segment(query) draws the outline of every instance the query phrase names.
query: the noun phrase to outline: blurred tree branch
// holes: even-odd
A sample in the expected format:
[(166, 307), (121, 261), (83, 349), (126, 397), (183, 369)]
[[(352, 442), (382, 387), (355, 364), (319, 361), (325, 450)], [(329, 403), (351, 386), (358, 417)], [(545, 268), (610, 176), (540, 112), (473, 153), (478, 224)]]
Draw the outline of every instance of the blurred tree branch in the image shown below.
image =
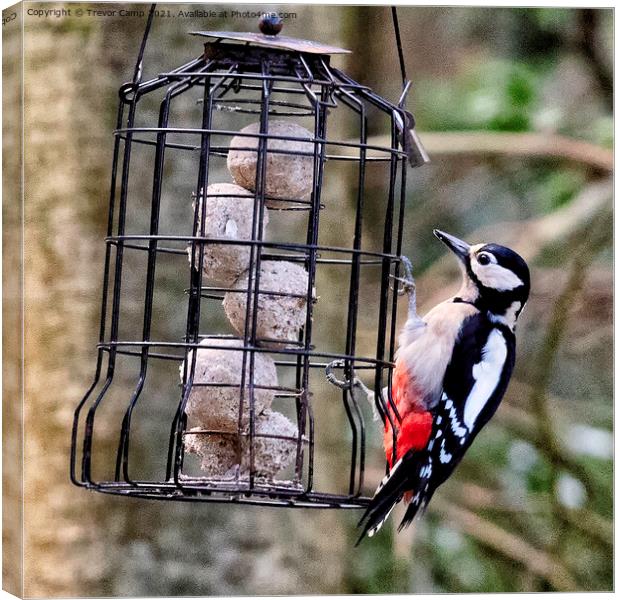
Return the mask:
[[(606, 173), (612, 173), (614, 164), (613, 151), (592, 143), (556, 134), (532, 132), (522, 133), (482, 131), (470, 131), (452, 132), (417, 132), (431, 159), (468, 158), (487, 158), (495, 156), (530, 159), (541, 158), (564, 160), (584, 165)], [(389, 146), (390, 142), (387, 136), (371, 136), (367, 144)]]
[(545, 552), (534, 547), (518, 536), (514, 535), (495, 524), (468, 510), (447, 501), (442, 496), (437, 496), (429, 506), (429, 512), (440, 514), (454, 522), (457, 527), (480, 543), (489, 547), (511, 560), (519, 562), (536, 575), (543, 578), (559, 591), (575, 591), (577, 586), (568, 570), (559, 562)]
[(430, 132), (418, 133), (432, 161), (433, 155), (441, 158), (502, 156), (528, 158), (549, 158), (562, 159), (592, 167), (605, 172), (613, 172), (613, 151), (591, 143), (555, 134), (529, 132), (523, 133), (482, 132)]
[[(501, 491), (487, 488), (472, 482), (463, 482), (458, 491), (460, 496), (449, 499), (457, 503), (462, 503), (467, 508), (475, 510), (486, 510), (496, 513), (511, 513), (512, 519), (521, 515), (526, 516), (532, 512), (543, 511), (544, 505), (549, 503), (548, 494), (541, 493), (528, 497), (527, 506), (515, 505), (511, 499), (504, 496)], [(562, 517), (568, 525), (578, 530), (584, 535), (602, 547), (607, 548), (613, 547), (613, 524), (596, 513), (587, 509), (571, 509), (563, 508)], [(441, 496), (446, 497), (445, 491)]]
[(602, 546), (609, 548), (613, 548), (613, 524), (594, 512), (585, 509), (567, 510), (563, 510), (563, 518), (573, 527)]

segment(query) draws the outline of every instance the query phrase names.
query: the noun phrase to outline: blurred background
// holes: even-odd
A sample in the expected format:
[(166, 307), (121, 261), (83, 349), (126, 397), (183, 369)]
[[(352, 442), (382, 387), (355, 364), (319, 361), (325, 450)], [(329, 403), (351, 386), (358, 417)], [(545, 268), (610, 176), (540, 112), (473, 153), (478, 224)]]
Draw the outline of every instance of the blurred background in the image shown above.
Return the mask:
[[(409, 173), (404, 251), (413, 261), (422, 310), (456, 292), (459, 268), (430, 233), (437, 226), (471, 242), (494, 241), (516, 248), (528, 261), (533, 271), (532, 296), (519, 323), (517, 368), (504, 402), (454, 475), (436, 495), (425, 518), (397, 536), (398, 511), (377, 536), (354, 550), (359, 513), (156, 502), (109, 497), (76, 489), (67, 480), (72, 411), (91, 381), (95, 365), (110, 169), (119, 85), (130, 79), (146, 16), (75, 16), (76, 9), (146, 11), (147, 5), (28, 3), (27, 9), (73, 9), (73, 16), (25, 17), (25, 284), (26, 386), (24, 470), (24, 593), (29, 596), (92, 596), (545, 591), (612, 590), (612, 143), (612, 11), (583, 9), (398, 8), (408, 74), (415, 83), (408, 102), (433, 163)], [(334, 58), (334, 64), (395, 102), (401, 87), (389, 7), (181, 5), (158, 5), (174, 16), (156, 18), (145, 56), (145, 77), (172, 69), (201, 53), (202, 42), (185, 34), (198, 29), (256, 31), (255, 18), (230, 17), (230, 10), (285, 11), (285, 34), (350, 48), (352, 55)], [(354, 188), (334, 177), (323, 196), (338, 199), (341, 222), (354, 210)], [(347, 451), (338, 422), (332, 419), (326, 460), (328, 477), (338, 478), (338, 455)], [(368, 494), (382, 476), (381, 435), (370, 423)], [(340, 317), (324, 306), (318, 342), (326, 344)], [(165, 217), (172, 223), (187, 217), (188, 199), (184, 190)], [(159, 284), (172, 296), (183, 286), (171, 265)], [(18, 520), (5, 530), (5, 547), (19, 558)], [(169, 179), (183, 189), (187, 164), (169, 164)], [(229, 12), (227, 19), (176, 16), (195, 9)], [(113, 422), (97, 434), (114, 451), (119, 433)], [(144, 187), (144, 207), (149, 202), (149, 172), (139, 173), (140, 157), (134, 185)], [(141, 413), (146, 433), (169, 425), (156, 421), (156, 414)], [(127, 291), (139, 307), (143, 284), (138, 276)], [(19, 51), (19, 37), (6, 30), (4, 51)], [(19, 69), (4, 68), (5, 85), (18, 87)], [(18, 480), (5, 477), (5, 494), (19, 495)], [(4, 568), (5, 586), (19, 579), (19, 568)], [(164, 333), (176, 318), (164, 311), (157, 327)], [(162, 372), (150, 383), (155, 390), (170, 373)], [(137, 212), (136, 224), (149, 217)]]

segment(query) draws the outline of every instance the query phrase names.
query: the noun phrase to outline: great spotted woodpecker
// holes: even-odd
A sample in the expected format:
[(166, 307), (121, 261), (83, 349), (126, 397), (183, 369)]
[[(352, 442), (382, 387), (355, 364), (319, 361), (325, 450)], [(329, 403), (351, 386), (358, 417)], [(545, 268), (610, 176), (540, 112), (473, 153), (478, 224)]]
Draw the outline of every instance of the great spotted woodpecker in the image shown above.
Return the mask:
[(392, 399), (398, 415), (388, 408), (397, 432), (394, 437), (390, 421), (385, 421), (384, 446), (390, 470), (379, 486), (360, 523), (363, 529), (360, 541), (367, 533), (370, 537), (379, 529), (399, 501), (403, 500), (409, 505), (398, 531), (409, 525), (420, 510), (424, 510), (438, 487), (447, 480), (479, 432), (494, 414), (506, 390), (515, 362), (515, 324), (528, 298), (530, 287), (529, 267), (518, 254), (508, 248), (495, 244), (470, 245), (449, 234), (437, 230), (433, 233), (459, 258), (463, 273), (463, 283), (456, 296), (436, 306), (423, 318), (417, 315), (413, 278), (405, 280), (410, 295), (409, 316), (400, 336), (392, 382)]

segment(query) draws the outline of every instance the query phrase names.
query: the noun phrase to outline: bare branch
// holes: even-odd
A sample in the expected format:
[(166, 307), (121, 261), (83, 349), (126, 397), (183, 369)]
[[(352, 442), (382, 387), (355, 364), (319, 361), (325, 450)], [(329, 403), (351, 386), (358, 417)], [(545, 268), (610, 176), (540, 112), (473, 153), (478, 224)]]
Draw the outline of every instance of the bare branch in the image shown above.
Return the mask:
[[(526, 133), (513, 133), (478, 131), (465, 131), (461, 132), (417, 132), (425, 148), (431, 159), (466, 158), (481, 158), (501, 156), (526, 159), (539, 158), (557, 159), (580, 164), (607, 173), (613, 173), (613, 151), (594, 144), (555, 134), (530, 132)], [(385, 136), (373, 136), (367, 141), (371, 145), (390, 146), (390, 140)]]
[(457, 527), (480, 543), (489, 547), (507, 557), (524, 565), (528, 570), (549, 582), (557, 591), (575, 591), (579, 588), (566, 567), (545, 552), (534, 547), (519, 537), (512, 534), (493, 523), (468, 510), (444, 500), (441, 496), (437, 496), (429, 506), (429, 510), (451, 520)]

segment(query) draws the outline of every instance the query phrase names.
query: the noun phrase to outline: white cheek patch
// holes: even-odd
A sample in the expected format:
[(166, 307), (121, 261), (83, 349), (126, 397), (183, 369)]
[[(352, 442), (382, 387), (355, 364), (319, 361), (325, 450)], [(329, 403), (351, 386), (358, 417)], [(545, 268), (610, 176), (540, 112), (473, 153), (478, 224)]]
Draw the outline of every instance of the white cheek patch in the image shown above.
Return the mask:
[(486, 287), (500, 291), (506, 291), (514, 289), (524, 284), (522, 280), (510, 270), (503, 267), (498, 264), (491, 263), (487, 265), (480, 265), (474, 258), (471, 263), (472, 269), (479, 281)]
[(493, 330), (490, 334), (482, 354), (482, 360), (473, 367), (472, 373), (475, 383), (466, 401), (463, 419), (466, 426), (471, 430), (476, 420), (499, 383), (507, 356), (507, 348), (504, 336), (497, 330)]

